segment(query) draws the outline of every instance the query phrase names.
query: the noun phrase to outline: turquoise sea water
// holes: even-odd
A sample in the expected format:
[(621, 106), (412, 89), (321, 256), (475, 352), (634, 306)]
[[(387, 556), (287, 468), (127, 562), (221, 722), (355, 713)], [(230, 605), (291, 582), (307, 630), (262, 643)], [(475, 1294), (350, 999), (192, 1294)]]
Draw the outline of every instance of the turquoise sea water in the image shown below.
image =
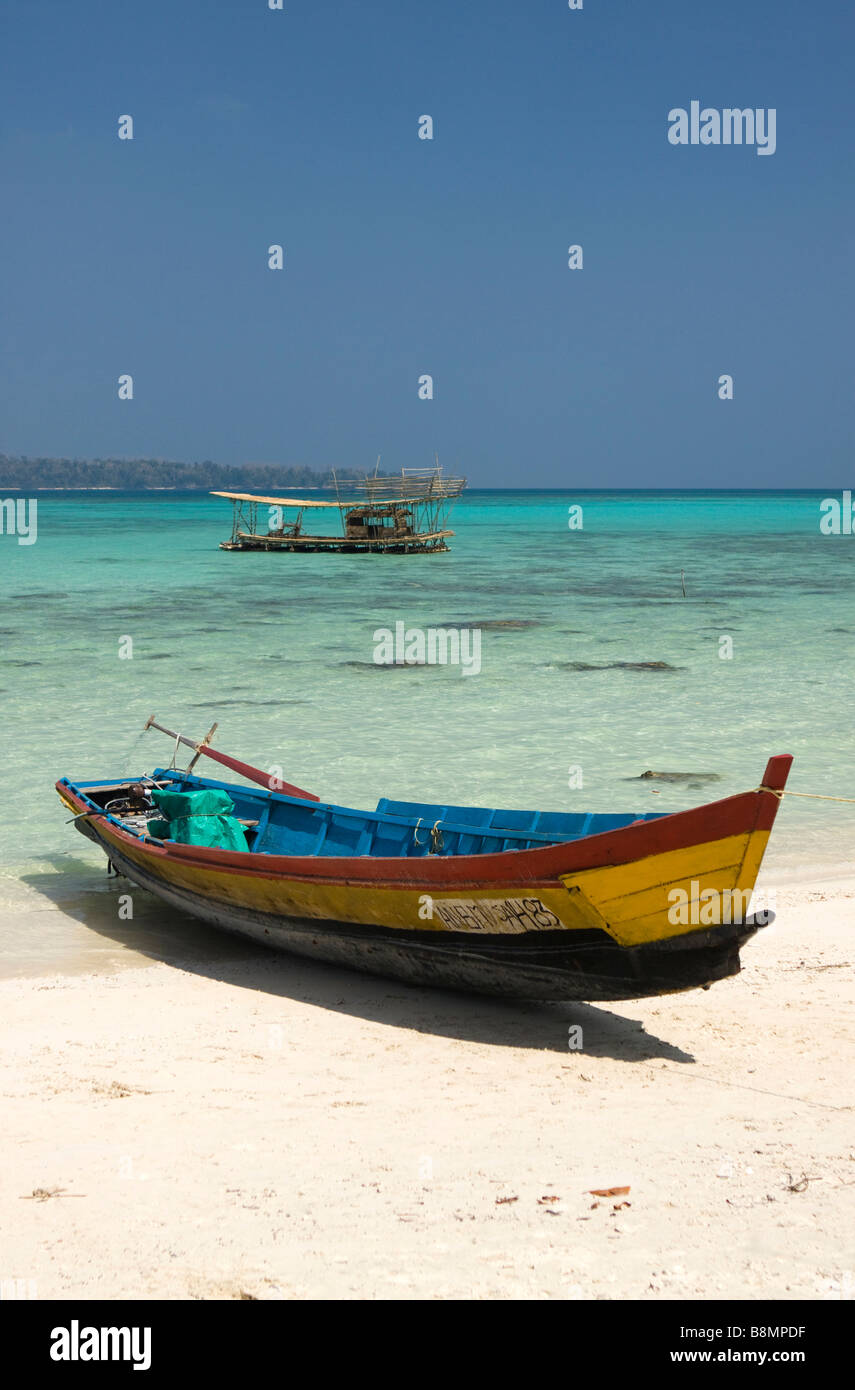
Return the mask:
[[(793, 788), (855, 798), (855, 536), (820, 534), (820, 493), (579, 493), (569, 492), (469, 492), (455, 509), (450, 553), (420, 557), (230, 554), (217, 548), (230, 532), (230, 504), (199, 494), (43, 493), (38, 496), (38, 541), (29, 547), (0, 535), (0, 679), (5, 751), (2, 764), (3, 868), (11, 902), (17, 878), (84, 883), (103, 868), (96, 853), (70, 826), (52, 787), (57, 777), (108, 778), (168, 764), (173, 748), (160, 734), (139, 732), (148, 715), (199, 738), (218, 719), (216, 745), (330, 798), (368, 808), (381, 796), (550, 809), (673, 810), (755, 786), (770, 752), (794, 752)], [(796, 864), (853, 865), (855, 805), (789, 800), (780, 815), (771, 862), (783, 870)], [(375, 630), (398, 623), (422, 628), (481, 623), (481, 673), (467, 677), (452, 665), (384, 670), (373, 663)], [(715, 772), (722, 780), (697, 789), (631, 780), (646, 770)], [(674, 670), (582, 669), (618, 663), (665, 662)], [(583, 530), (568, 529), (568, 507), (583, 506)], [(133, 659), (119, 659), (121, 639), (132, 638)], [(732, 659), (720, 658), (723, 637), (732, 638)], [(582, 786), (568, 786), (571, 767), (581, 769)]]

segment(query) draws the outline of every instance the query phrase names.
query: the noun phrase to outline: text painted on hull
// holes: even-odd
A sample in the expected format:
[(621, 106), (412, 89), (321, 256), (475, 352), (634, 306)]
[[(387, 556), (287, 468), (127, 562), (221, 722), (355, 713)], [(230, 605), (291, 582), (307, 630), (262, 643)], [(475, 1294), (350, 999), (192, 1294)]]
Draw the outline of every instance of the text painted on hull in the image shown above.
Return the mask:
[(473, 932), (518, 933), (543, 930), (560, 930), (565, 924), (537, 898), (515, 899), (434, 899), (433, 912), (449, 930)]

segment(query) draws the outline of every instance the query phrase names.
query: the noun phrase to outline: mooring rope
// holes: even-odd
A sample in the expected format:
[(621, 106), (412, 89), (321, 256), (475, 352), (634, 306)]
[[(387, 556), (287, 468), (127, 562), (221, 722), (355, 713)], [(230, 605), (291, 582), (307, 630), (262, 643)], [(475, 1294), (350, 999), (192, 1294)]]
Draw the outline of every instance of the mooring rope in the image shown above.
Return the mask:
[(175, 735), (175, 742), (172, 757), (168, 768), (179, 772), (176, 761), (181, 740), (180, 732)]
[(803, 793), (785, 789), (775, 789), (764, 786), (761, 786), (756, 789), (759, 792), (766, 792), (775, 796), (781, 799), (785, 796), (794, 796), (806, 799), (819, 799), (829, 801), (841, 802), (849, 804), (855, 804), (855, 798), (849, 798), (819, 794)]

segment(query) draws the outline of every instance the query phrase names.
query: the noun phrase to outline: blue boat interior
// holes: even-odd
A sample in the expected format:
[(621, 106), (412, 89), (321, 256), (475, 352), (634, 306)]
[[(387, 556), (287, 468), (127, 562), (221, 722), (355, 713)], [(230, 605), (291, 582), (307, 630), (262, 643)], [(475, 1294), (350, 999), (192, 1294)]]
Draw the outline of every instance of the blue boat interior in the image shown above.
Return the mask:
[[(133, 781), (154, 781), (177, 792), (211, 788), (224, 789), (234, 801), (234, 815), (244, 823), (249, 850), (254, 853), (307, 857), (409, 857), (470, 855), (531, 849), (567, 842), (662, 817), (663, 813), (551, 812), (501, 809), (381, 799), (373, 813), (327, 803), (307, 801), (260, 788), (251, 788), (160, 768), (148, 777), (93, 783), (64, 783), (98, 807), (110, 808), (111, 800)], [(131, 824), (119, 813), (111, 815), (107, 817), (145, 837), (145, 827)]]

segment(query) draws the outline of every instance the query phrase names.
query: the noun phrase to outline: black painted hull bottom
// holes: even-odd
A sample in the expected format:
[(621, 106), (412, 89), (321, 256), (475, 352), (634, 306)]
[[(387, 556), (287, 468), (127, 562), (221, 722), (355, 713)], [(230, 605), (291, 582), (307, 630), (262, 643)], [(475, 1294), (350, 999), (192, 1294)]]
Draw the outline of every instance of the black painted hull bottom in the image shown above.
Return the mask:
[[(711, 928), (642, 947), (623, 948), (601, 931), (545, 932), (474, 937), (464, 933), (429, 933), (284, 917), (202, 900), (184, 890), (166, 885), (111, 849), (110, 856), (117, 871), (170, 904), (225, 930), (277, 949), (413, 984), (525, 999), (581, 1001), (613, 1001), (649, 997), (704, 987), (740, 972), (739, 948), (765, 923), (753, 921)], [(76, 823), (87, 835), (87, 822)]]

